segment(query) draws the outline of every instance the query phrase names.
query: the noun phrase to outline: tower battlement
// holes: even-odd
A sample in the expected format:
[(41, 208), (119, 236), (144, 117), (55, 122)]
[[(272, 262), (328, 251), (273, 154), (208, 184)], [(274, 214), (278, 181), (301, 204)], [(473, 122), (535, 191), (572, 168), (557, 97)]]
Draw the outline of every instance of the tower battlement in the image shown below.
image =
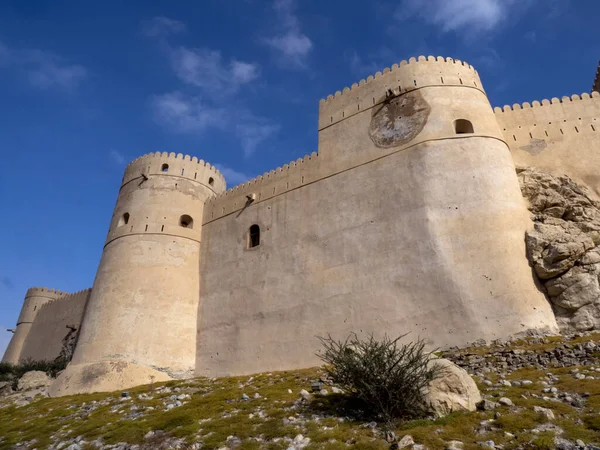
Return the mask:
[(462, 86), (474, 88), (484, 92), (478, 73), (470, 64), (450, 58), (427, 56), (421, 56), (417, 58), (413, 57), (375, 74), (335, 93), (320, 101), (319, 110), (319, 131), (338, 122), (384, 102), (390, 89), (397, 94), (425, 87), (438, 86)]
[(143, 174), (144, 176), (156, 175), (162, 175), (179, 177), (205, 185), (216, 194), (226, 190), (226, 182), (223, 176), (218, 169), (201, 159), (187, 155), (163, 152), (156, 152), (144, 155), (137, 158), (126, 167), (124, 176), (122, 182), (123, 186), (135, 179), (141, 178)]
[(43, 297), (47, 297), (55, 299), (69, 294), (69, 293), (50, 288), (44, 287), (32, 287), (27, 290), (25, 297), (38, 296)]

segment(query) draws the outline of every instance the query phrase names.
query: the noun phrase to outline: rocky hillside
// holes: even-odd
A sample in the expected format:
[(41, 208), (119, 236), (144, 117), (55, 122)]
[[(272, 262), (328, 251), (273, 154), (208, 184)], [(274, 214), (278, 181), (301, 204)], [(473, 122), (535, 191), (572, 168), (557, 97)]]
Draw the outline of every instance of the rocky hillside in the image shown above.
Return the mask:
[[(329, 383), (320, 368), (231, 378), (175, 381), (136, 388), (126, 392), (88, 395), (51, 399), (44, 396), (44, 377), (33, 376), (21, 383), (21, 390), (0, 398), (0, 449), (233, 449), (389, 449), (410, 448), (415, 450), (434, 449), (595, 449), (600, 440), (600, 346), (600, 333), (565, 337), (534, 337), (514, 342), (502, 342), (446, 352), (444, 356), (467, 369), (474, 377), (483, 395), (478, 411), (454, 413), (442, 418), (398, 423), (389, 429), (378, 423), (355, 419), (343, 413), (338, 389)], [(323, 380), (322, 392), (311, 394), (312, 381)]]
[(582, 331), (600, 329), (600, 202), (595, 201), (591, 192), (585, 187), (577, 184), (566, 176), (557, 177), (533, 168), (518, 170), (522, 193), (526, 200), (534, 222), (534, 229), (526, 235), (527, 255), (551, 302), (559, 325), (563, 332)]

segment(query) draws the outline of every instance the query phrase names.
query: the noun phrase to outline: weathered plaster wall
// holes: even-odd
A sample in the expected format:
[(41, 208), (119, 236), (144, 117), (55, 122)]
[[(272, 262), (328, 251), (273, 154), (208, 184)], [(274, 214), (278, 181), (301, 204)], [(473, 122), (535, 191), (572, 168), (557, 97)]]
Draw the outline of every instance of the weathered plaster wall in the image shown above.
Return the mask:
[(21, 312), (18, 319), (15, 332), (4, 354), (2, 361), (15, 364), (22, 360), (22, 353), (25, 342), (32, 329), (35, 320), (39, 312), (44, 304), (54, 301), (69, 294), (57, 290), (45, 288), (30, 288), (26, 293)]
[(516, 165), (538, 167), (558, 176), (566, 174), (579, 183), (583, 183), (593, 190), (596, 196), (600, 197), (600, 113), (600, 93), (594, 91), (591, 96), (587, 94), (564, 97), (560, 100), (556, 98), (520, 105), (516, 104), (511, 107), (495, 108), (495, 114), (506, 141), (509, 145)]
[[(317, 336), (329, 333), (340, 339), (352, 332), (397, 335), (408, 332), (425, 338), (433, 346), (462, 344), (480, 338), (492, 339), (532, 328), (557, 328), (549, 303), (535, 286), (524, 252), (524, 231), (531, 225), (520, 192), (512, 159), (481, 85), (445, 84), (457, 68), (456, 64), (424, 59), (395, 69), (373, 80), (405, 77), (401, 68), (421, 64), (434, 68), (445, 85), (413, 86), (386, 100), (386, 82), (370, 93), (371, 105), (362, 109), (343, 100), (350, 90), (321, 104), (321, 114), (357, 109), (328, 126), (320, 118), (319, 153), (252, 181), (210, 201), (205, 208), (202, 244), (197, 374), (210, 376), (294, 368), (316, 364)], [(247, 232), (252, 223), (261, 226), (261, 246), (247, 249)], [(472, 120), (475, 134), (455, 135), (455, 119)], [(461, 63), (458, 70), (476, 72)], [(247, 195), (256, 199), (247, 205)], [(411, 74), (422, 70), (413, 66)]]
[(21, 355), (21, 359), (46, 360), (53, 360), (59, 356), (63, 345), (63, 339), (70, 333), (72, 329), (79, 330), (84, 312), (91, 290), (87, 289), (73, 294), (69, 294), (41, 306), (25, 341)]
[[(193, 373), (196, 343), (196, 320), (199, 291), (199, 268), (202, 212), (206, 198), (225, 189), (224, 179), (214, 167), (186, 155), (149, 154), (136, 160), (126, 169), (115, 210), (72, 362), (51, 388), (51, 395), (63, 395), (81, 392), (114, 390)], [(184, 227), (181, 221), (182, 216), (189, 216)]]

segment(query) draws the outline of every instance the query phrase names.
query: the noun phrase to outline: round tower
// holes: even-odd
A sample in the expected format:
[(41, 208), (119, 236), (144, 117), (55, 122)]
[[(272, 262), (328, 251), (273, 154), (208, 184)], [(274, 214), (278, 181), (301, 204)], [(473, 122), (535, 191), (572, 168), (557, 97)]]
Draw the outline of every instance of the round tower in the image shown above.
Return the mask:
[(143, 156), (132, 162), (125, 171), (104, 249), (83, 321), (78, 343), (71, 363), (52, 388), (53, 396), (85, 392), (114, 390), (191, 374), (194, 368), (196, 341), (196, 321), (199, 298), (199, 262), (203, 207), (206, 199), (225, 190), (225, 180), (218, 170), (204, 161), (179, 154), (156, 153)]
[(69, 294), (53, 289), (33, 287), (27, 291), (14, 334), (5, 352), (2, 362), (14, 364), (18, 364), (20, 359), (22, 350), (26, 339), (29, 333), (36, 316), (42, 305), (60, 298)]
[[(537, 288), (525, 255), (525, 233), (532, 225), (520, 189), (512, 156), (476, 70), (468, 64), (449, 58), (420, 56), (393, 66), (321, 101), (319, 123), (319, 156), (321, 160), (333, 160), (340, 168), (379, 159), (394, 168), (396, 178), (385, 183), (384, 190), (395, 192), (403, 217), (414, 219), (419, 226), (416, 242), (428, 242), (428, 251), (422, 254), (423, 270), (413, 275), (420, 310), (429, 311), (428, 326), (415, 319), (415, 329), (408, 329), (403, 310), (398, 311), (397, 320), (390, 329), (405, 329), (429, 337), (435, 346), (463, 345), (477, 338), (492, 339), (501, 338), (530, 329), (557, 329), (553, 312), (543, 293)], [(426, 279), (426, 284), (418, 285), (419, 279)]]

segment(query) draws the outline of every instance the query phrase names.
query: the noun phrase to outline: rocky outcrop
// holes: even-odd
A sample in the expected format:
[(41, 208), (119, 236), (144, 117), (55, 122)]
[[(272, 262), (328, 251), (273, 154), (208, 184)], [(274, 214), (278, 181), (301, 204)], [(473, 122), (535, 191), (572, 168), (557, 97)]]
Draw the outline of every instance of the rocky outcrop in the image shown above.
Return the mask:
[(463, 369), (446, 359), (433, 359), (430, 363), (438, 366), (441, 372), (439, 377), (435, 379), (429, 384), (425, 397), (425, 401), (430, 413), (438, 417), (442, 417), (453, 412), (464, 411), (475, 411), (477, 407), (477, 403), (481, 402), (481, 396), (476, 384), (469, 374)]
[(527, 256), (537, 276), (543, 284), (554, 309), (558, 325), (563, 332), (584, 331), (600, 328), (600, 204), (586, 187), (577, 184), (566, 176), (557, 177), (533, 168), (517, 169), (523, 195), (527, 201), (534, 223), (534, 229), (526, 234)]
[(48, 376), (45, 372), (41, 371), (29, 371), (24, 374), (18, 381), (17, 385), (19, 391), (26, 391), (38, 388), (46, 388), (52, 384), (53, 380), (52, 378)]

